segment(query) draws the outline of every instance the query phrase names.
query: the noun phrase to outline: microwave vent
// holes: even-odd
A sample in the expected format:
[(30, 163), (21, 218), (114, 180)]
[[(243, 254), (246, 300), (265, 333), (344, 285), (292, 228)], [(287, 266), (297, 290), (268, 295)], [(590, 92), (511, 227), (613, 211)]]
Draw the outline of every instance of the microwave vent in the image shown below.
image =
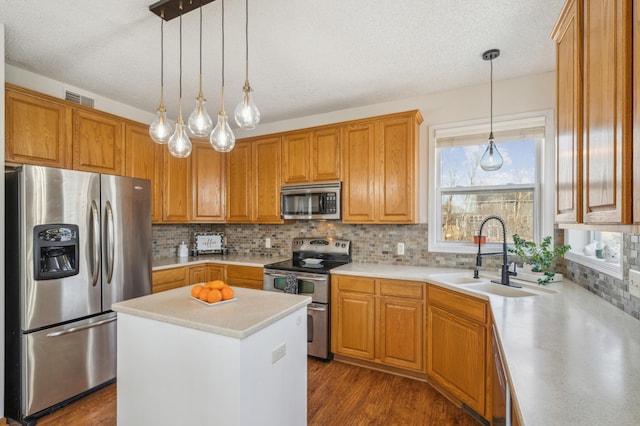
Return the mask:
[(65, 90), (65, 100), (86, 106), (92, 108), (94, 108), (94, 99), (72, 92), (68, 90)]

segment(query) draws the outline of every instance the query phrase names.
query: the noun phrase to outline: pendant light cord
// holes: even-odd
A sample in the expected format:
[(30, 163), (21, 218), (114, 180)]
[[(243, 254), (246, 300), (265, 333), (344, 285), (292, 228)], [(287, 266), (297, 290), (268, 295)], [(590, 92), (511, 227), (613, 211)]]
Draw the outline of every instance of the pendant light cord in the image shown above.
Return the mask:
[(222, 21), (221, 19), (222, 25), (222, 56), (222, 87), (224, 91), (225, 68), (224, 59), (225, 42), (224, 19), (224, 0), (222, 0)]
[(490, 62), (490, 138), (493, 139), (492, 125), (493, 119), (493, 59), (491, 59)]
[(161, 16), (161, 105), (163, 102), (163, 97), (164, 75), (164, 60), (163, 56), (164, 48), (163, 49), (164, 43), (164, 34), (163, 30), (164, 24), (164, 18), (165, 17)]
[[(200, 14), (199, 18), (200, 22), (199, 23), (200, 27), (199, 44), (200, 42), (199, 57), (200, 64), (199, 68), (200, 74), (200, 78), (202, 75), (202, 0), (200, 0), (199, 14)], [(200, 81), (201, 85), (202, 81)]]
[(180, 12), (179, 19), (179, 31), (180, 35), (179, 40), (179, 113), (178, 117), (180, 122), (182, 122), (182, 10), (183, 12), (182, 2), (180, 2), (180, 6), (179, 8)]
[(248, 37), (248, 26), (249, 28), (248, 21), (248, 0), (245, 0), (245, 11), (246, 15), (245, 26), (245, 50), (246, 56), (245, 54), (246, 60), (246, 80), (248, 83), (248, 77), (249, 57), (248, 50), (249, 46)]

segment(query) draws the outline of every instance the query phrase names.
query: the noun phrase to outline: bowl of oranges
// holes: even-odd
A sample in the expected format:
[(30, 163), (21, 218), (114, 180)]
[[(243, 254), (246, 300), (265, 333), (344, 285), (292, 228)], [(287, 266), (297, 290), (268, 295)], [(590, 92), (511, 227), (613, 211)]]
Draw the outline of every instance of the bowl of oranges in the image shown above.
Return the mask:
[(237, 300), (234, 296), (234, 290), (221, 280), (214, 280), (205, 283), (196, 285), (191, 288), (191, 297), (199, 302), (209, 305), (218, 305)]

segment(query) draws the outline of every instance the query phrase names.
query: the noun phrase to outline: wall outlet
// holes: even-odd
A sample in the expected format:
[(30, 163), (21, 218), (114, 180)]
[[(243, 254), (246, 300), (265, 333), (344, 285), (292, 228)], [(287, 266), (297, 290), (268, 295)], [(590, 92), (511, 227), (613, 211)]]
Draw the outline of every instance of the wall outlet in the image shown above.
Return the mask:
[(271, 248), (271, 239), (269, 238), (265, 238), (265, 248)]
[(274, 364), (281, 359), (286, 355), (286, 344), (283, 343), (283, 344), (278, 347), (272, 351), (272, 364)]
[(630, 269), (629, 272), (629, 292), (631, 296), (634, 296), (640, 298), (640, 271), (638, 271)]
[(404, 255), (405, 253), (405, 243), (398, 243), (397, 246), (397, 255)]

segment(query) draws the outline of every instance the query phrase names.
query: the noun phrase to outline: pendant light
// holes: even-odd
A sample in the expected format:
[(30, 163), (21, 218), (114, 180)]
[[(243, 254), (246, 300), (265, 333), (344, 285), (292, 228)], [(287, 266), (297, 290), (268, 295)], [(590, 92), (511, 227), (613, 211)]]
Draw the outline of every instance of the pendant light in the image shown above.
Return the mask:
[(176, 123), (175, 130), (168, 142), (168, 149), (172, 156), (179, 158), (185, 158), (189, 156), (192, 150), (192, 144), (187, 134), (182, 115), (182, 14), (183, 6), (181, 1), (179, 7), (180, 12), (179, 19), (179, 27), (180, 37), (179, 52), (180, 56), (179, 65), (179, 108), (178, 119)]
[(228, 118), (224, 106), (224, 76), (225, 72), (224, 61), (224, 0), (221, 0), (222, 4), (222, 76), (221, 99), (221, 108), (218, 114), (216, 126), (212, 132), (210, 138), (210, 143), (215, 150), (221, 152), (229, 152), (235, 147), (235, 137), (228, 123)]
[(490, 106), (490, 127), (489, 144), (481, 158), (480, 163), (481, 168), (486, 171), (494, 171), (500, 169), (503, 164), (503, 158), (495, 144), (495, 141), (492, 129), (493, 111), (493, 65), (492, 61), (500, 55), (500, 51), (497, 49), (492, 49), (483, 53), (482, 57), (485, 60), (489, 60), (491, 65)]
[(251, 93), (252, 89), (249, 82), (248, 72), (249, 68), (248, 49), (248, 0), (245, 0), (245, 10), (246, 14), (245, 25), (245, 65), (246, 77), (243, 89), (244, 94), (242, 99), (235, 109), (235, 118), (236, 122), (241, 128), (249, 130), (254, 129), (260, 121), (260, 112), (255, 104)]
[(202, 72), (202, 1), (200, 1), (199, 14), (200, 12), (200, 50), (199, 55), (200, 59), (199, 89), (199, 93), (196, 99), (196, 106), (189, 118), (188, 123), (188, 127), (192, 135), (199, 138), (204, 138), (209, 136), (213, 127), (212, 119), (205, 108), (206, 99), (203, 97), (202, 88), (203, 75)]
[(164, 80), (163, 69), (164, 63), (163, 59), (164, 43), (163, 27), (164, 21), (164, 16), (161, 15), (161, 90), (160, 103), (157, 111), (157, 115), (155, 119), (151, 124), (149, 130), (149, 134), (153, 141), (159, 144), (167, 144), (168, 141), (172, 133), (172, 126), (169, 120), (167, 119), (165, 106), (163, 100), (163, 84)]

